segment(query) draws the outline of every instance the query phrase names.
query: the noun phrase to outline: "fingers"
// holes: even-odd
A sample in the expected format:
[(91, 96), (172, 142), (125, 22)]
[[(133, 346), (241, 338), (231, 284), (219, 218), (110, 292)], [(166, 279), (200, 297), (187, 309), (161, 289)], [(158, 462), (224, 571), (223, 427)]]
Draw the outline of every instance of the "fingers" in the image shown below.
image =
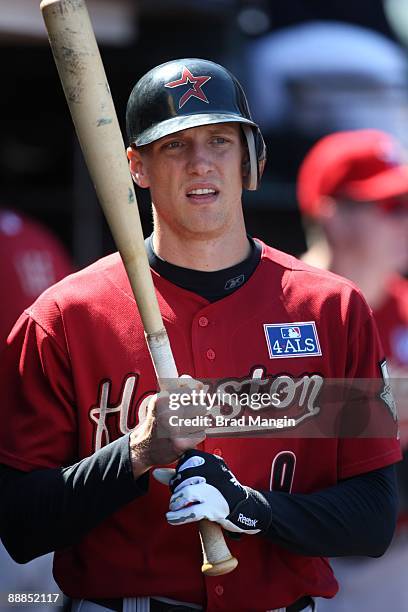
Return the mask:
[[(196, 380), (187, 375), (182, 375), (180, 378), (169, 381), (168, 385), (156, 396), (155, 402), (156, 416), (162, 413), (172, 415), (177, 415), (178, 419), (182, 420), (187, 419), (191, 420), (195, 417), (204, 417), (207, 413), (207, 407), (205, 403), (205, 396), (203, 395), (204, 385), (201, 381)], [(191, 423), (188, 431), (191, 432), (201, 429), (199, 425)]]
[(206, 438), (206, 434), (205, 430), (196, 431), (189, 433), (185, 431), (185, 426), (181, 432), (179, 427), (177, 434), (176, 431), (171, 433), (172, 437), (174, 440), (180, 455), (186, 451), (195, 448), (199, 444), (203, 442)]
[(188, 449), (193, 448), (205, 440), (206, 434), (206, 428), (209, 424), (207, 407), (200, 403), (198, 396), (195, 396), (190, 393), (191, 390), (181, 392), (179, 387), (176, 393), (167, 391), (158, 395), (152, 408), (157, 425), (157, 432), (159, 437), (167, 437), (175, 440), (178, 449), (181, 453)]
[(183, 490), (173, 494), (170, 500), (169, 510), (166, 514), (166, 518), (171, 525), (179, 525), (199, 521), (208, 517), (207, 506), (205, 503), (205, 483), (201, 483), (196, 485), (186, 486)]
[[(142, 464), (149, 467), (157, 465), (166, 465), (175, 461), (187, 450), (194, 448), (206, 439), (206, 406), (199, 402), (199, 394), (193, 395), (193, 392), (203, 388), (204, 384), (186, 375), (180, 378), (171, 380), (166, 389), (157, 394), (144, 398), (139, 408), (139, 422), (131, 436), (131, 447), (134, 457), (134, 464), (137, 460)], [(172, 398), (176, 405), (171, 405)]]
[(205, 485), (205, 482), (201, 482), (193, 485), (188, 485), (182, 489), (179, 490), (172, 495), (170, 499), (169, 508), (170, 512), (175, 512), (182, 509), (194, 504), (199, 504), (205, 502), (205, 497), (206, 487), (201, 485)]
[[(198, 485), (206, 482), (205, 478), (200, 476), (194, 476), (183, 481), (178, 485), (174, 488), (174, 494), (178, 493), (180, 490), (187, 486), (194, 485)], [(173, 475), (172, 479), (170, 484), (177, 484), (178, 479), (180, 475)]]
[(187, 374), (181, 374), (177, 379), (161, 380), (160, 383), (160, 387), (161, 389), (160, 394), (165, 393), (169, 394), (172, 393), (194, 391), (198, 392), (204, 388), (204, 384), (200, 381), (193, 378)]
[(169, 511), (166, 515), (168, 522), (175, 525), (198, 521), (204, 519), (219, 522), (226, 518), (229, 513), (229, 506), (222, 494), (214, 487), (202, 480), (196, 484), (192, 480), (188, 486), (178, 488), (171, 497), (169, 507)]
[(200, 510), (201, 506), (199, 505), (189, 507), (177, 512), (170, 512), (166, 513), (166, 517), (169, 524), (177, 526), (177, 525), (181, 525), (202, 520), (206, 518)]
[(141, 423), (145, 420), (148, 414), (148, 408), (150, 401), (157, 395), (147, 395), (142, 401), (139, 406), (138, 413), (138, 422)]

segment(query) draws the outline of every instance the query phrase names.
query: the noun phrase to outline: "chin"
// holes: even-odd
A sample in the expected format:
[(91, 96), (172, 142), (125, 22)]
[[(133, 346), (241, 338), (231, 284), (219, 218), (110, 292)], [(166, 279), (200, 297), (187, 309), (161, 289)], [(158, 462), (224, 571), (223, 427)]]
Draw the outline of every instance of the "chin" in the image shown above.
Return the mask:
[(204, 224), (199, 224), (188, 227), (184, 233), (187, 238), (189, 236), (194, 239), (207, 240), (217, 239), (227, 233), (227, 227), (224, 225), (213, 225), (206, 223), (202, 223)]

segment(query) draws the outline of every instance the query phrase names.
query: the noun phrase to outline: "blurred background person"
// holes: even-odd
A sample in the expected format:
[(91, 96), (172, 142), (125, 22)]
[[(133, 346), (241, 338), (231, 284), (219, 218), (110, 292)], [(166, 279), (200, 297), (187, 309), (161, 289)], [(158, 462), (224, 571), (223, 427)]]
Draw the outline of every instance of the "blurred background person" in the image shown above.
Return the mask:
[(399, 413), (402, 446), (405, 450), (404, 461), (398, 466), (400, 490), (401, 511), (398, 531), (392, 547), (383, 558), (376, 560), (335, 560), (335, 570), (339, 577), (340, 591), (333, 601), (319, 603), (319, 611), (379, 612), (387, 608), (395, 612), (408, 611), (408, 585), (403, 568), (408, 566), (408, 540), (406, 531), (408, 475), (408, 412), (407, 408), (408, 376), (408, 282), (402, 275), (408, 268), (408, 167), (404, 150), (392, 136), (378, 130), (356, 130), (338, 132), (324, 137), (315, 144), (304, 159), (299, 172), (297, 190), (300, 209), (303, 215), (308, 249), (301, 258), (311, 265), (327, 269), (350, 279), (360, 287), (374, 313), (386, 355), (391, 382)]
[[(54, 233), (37, 221), (16, 211), (3, 208), (0, 212), (0, 284), (2, 288), (2, 303), (0, 311), (0, 350), (5, 344), (7, 336), (14, 323), (26, 307), (29, 307), (44, 290), (75, 270), (71, 259), (61, 242)], [(52, 576), (52, 555), (46, 555), (23, 566), (14, 563), (0, 542), (0, 593), (61, 593)], [(50, 609), (45, 605), (37, 604), (38, 612)], [(16, 612), (24, 608), (14, 605)]]
[[(297, 255), (305, 250), (304, 236), (298, 212), (296, 193), (296, 179), (300, 165), (307, 152), (317, 140), (331, 132), (375, 128), (392, 134), (408, 146), (408, 134), (406, 118), (408, 114), (408, 56), (405, 48), (386, 16), (386, 3), (381, 1), (363, 0), (358, 3), (345, 3), (338, 0), (296, 0), (290, 3), (277, 0), (274, 2), (255, 2), (258, 7), (262, 6), (269, 19), (269, 29), (255, 36), (247, 37), (241, 72), (255, 120), (261, 125), (268, 151), (268, 160), (263, 180), (263, 202), (253, 202), (257, 206), (256, 217), (263, 220), (257, 226), (263, 232), (268, 232), (267, 239), (282, 249)], [(408, 16), (408, 0), (402, 1)], [(247, 212), (251, 210), (252, 202), (248, 202)], [(287, 223), (291, 228), (291, 232), (286, 231)]]
[(0, 320), (0, 344), (4, 343), (12, 326), (22, 312), (47, 288), (70, 273), (74, 270), (71, 259), (62, 243), (53, 233), (38, 222), (16, 211), (9, 209), (0, 210), (0, 259), (2, 263), (0, 269), (0, 276), (3, 293)]

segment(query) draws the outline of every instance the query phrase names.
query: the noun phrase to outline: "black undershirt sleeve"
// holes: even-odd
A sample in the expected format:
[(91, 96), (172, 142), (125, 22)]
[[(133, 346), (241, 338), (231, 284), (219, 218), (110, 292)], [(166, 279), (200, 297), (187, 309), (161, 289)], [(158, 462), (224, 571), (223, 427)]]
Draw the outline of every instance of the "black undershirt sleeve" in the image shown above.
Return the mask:
[(341, 481), (336, 485), (311, 494), (291, 494), (279, 492), (262, 491), (272, 510), (272, 522), (265, 537), (298, 554), (312, 556), (336, 557), (341, 556), (366, 556), (377, 557), (382, 555), (389, 545), (395, 530), (398, 510), (398, 498), (395, 465), (386, 467)]
[(129, 434), (104, 447), (94, 454), (69, 467), (50, 469), (41, 469), (26, 473), (3, 465), (0, 468), (0, 537), (9, 553), (16, 562), (24, 563), (49, 552), (67, 547), (75, 543), (85, 534), (118, 509), (147, 492), (149, 477), (147, 473), (135, 481), (132, 471), (129, 453)]
[[(126, 504), (148, 491), (148, 473), (136, 480), (132, 477), (128, 435), (103, 448), (93, 455), (72, 466), (58, 469), (42, 469), (27, 473), (4, 466), (0, 470), (0, 536), (10, 555), (19, 563), (25, 563), (40, 555), (72, 545), (103, 520)], [(393, 466), (344, 480), (336, 486), (308, 495), (262, 492), (272, 508), (273, 521), (265, 537), (299, 554), (310, 556), (379, 555), (383, 553), (393, 533), (397, 508), (397, 496)]]

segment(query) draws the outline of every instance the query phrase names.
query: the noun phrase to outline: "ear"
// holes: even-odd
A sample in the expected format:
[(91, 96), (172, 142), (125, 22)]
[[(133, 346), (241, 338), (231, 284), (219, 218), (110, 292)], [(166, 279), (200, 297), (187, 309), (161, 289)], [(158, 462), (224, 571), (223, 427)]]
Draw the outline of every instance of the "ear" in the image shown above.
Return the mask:
[(320, 219), (322, 221), (330, 219), (334, 217), (338, 211), (338, 205), (337, 201), (333, 198), (328, 196), (323, 196), (319, 199), (318, 206), (318, 216)]
[(340, 246), (348, 242), (350, 234), (353, 230), (349, 217), (342, 214), (342, 206), (334, 199), (329, 197), (325, 197), (319, 212), (319, 220), (327, 236), (329, 243), (333, 246)]
[(148, 188), (150, 185), (147, 174), (146, 165), (141, 154), (139, 150), (131, 146), (127, 148), (127, 156), (129, 161), (129, 165), (131, 174), (134, 181), (139, 187), (144, 188)]

